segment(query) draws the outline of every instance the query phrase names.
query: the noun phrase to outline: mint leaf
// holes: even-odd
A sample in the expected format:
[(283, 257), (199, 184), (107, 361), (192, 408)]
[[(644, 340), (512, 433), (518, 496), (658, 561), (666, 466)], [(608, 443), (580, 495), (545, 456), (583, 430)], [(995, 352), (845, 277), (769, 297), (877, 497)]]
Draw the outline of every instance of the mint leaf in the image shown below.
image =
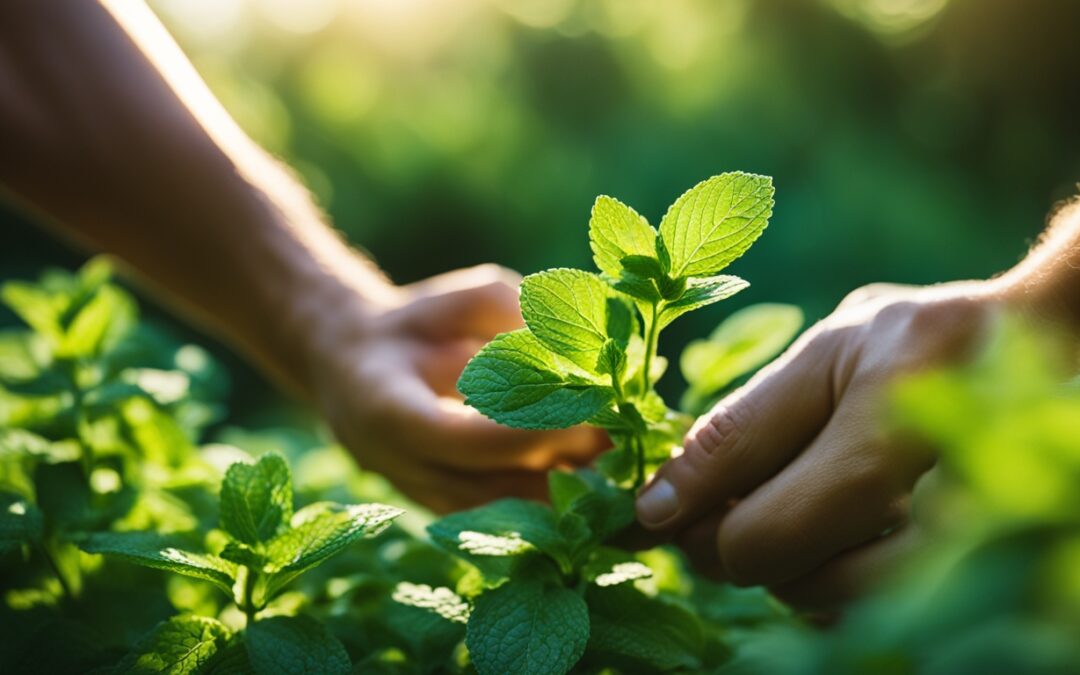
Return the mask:
[(57, 355), (61, 357), (72, 358), (97, 356), (133, 327), (136, 320), (136, 309), (133, 300), (120, 289), (110, 285), (101, 287), (73, 318), (57, 348)]
[(743, 254), (764, 230), (772, 211), (774, 190), (771, 178), (742, 172), (731, 172), (712, 177), (698, 184), (679, 197), (663, 217), (660, 227), (660, 234), (670, 256), (671, 277), (714, 275)]
[(618, 342), (612, 339), (608, 339), (602, 347), (595, 366), (595, 371), (600, 374), (610, 374), (614, 380), (621, 381), (625, 372), (627, 364), (627, 358), (625, 347), (618, 344)]
[(402, 582), (396, 586), (392, 595), (393, 600), (404, 605), (420, 608), (434, 613), (449, 621), (462, 624), (466, 624), (470, 613), (469, 604), (449, 588), (441, 587), (434, 588), (425, 584), (417, 584)]
[(267, 599), (273, 596), (280, 588), (300, 574), (339, 553), (352, 543), (362, 538), (375, 536), (387, 528), (393, 520), (404, 513), (403, 509), (374, 503), (345, 506), (328, 502), (319, 502), (299, 510), (292, 519), (291, 527), (266, 544), (265, 551), (269, 561), (266, 570), (271, 576), (266, 593)]
[[(519, 555), (530, 550), (513, 542), (525, 542), (564, 565), (569, 565), (569, 559), (563, 539), (559, 532), (555, 515), (552, 510), (541, 504), (521, 499), (510, 498), (500, 500), (478, 508), (449, 515), (429, 525), (427, 529), (433, 540), (445, 549), (474, 561), (477, 556), (508, 556)], [(480, 540), (476, 537), (476, 533), (492, 536), (499, 539)], [(488, 544), (490, 548), (479, 548), (477, 544)]]
[(641, 255), (631, 255), (621, 259), (620, 264), (625, 271), (638, 276), (651, 279), (662, 279), (666, 278), (665, 271), (662, 269), (660, 261), (651, 256)]
[(666, 304), (660, 314), (659, 325), (662, 330), (676, 318), (686, 313), (717, 302), (732, 296), (749, 286), (748, 282), (736, 276), (722, 275), (713, 277), (688, 279), (686, 287), (678, 299)]
[(609, 337), (625, 347), (635, 324), (630, 306), (599, 276), (579, 270), (567, 269), (555, 269), (527, 276), (521, 284), (521, 308), (524, 319), (533, 335), (552, 351), (572, 361), (587, 371), (595, 373), (595, 365), (601, 348)]
[(550, 429), (570, 427), (585, 421), (607, 406), (614, 396), (611, 388), (589, 380), (584, 373), (571, 372), (572, 365), (561, 362), (526, 329), (498, 336), (484, 347), (467, 365), (458, 383), (458, 389), (465, 397), (465, 402), (493, 420), (512, 427), (532, 429)]
[(33, 284), (17, 281), (9, 281), (0, 288), (0, 299), (6, 305), (37, 333), (46, 338), (54, 347), (59, 344), (63, 337), (63, 330), (59, 321), (59, 316), (68, 302), (64, 299), (56, 296)]
[(261, 675), (350, 675), (352, 668), (348, 655), (342, 645), (322, 624), (307, 616), (299, 615), (288, 617), (273, 617), (257, 621), (246, 630), (245, 638), (248, 655), (254, 670)]
[[(708, 339), (691, 342), (681, 354), (680, 369), (690, 386), (683, 403), (704, 398), (723, 389), (737, 378), (763, 365), (782, 351), (798, 332), (803, 322), (803, 314), (797, 306), (778, 304), (760, 304), (751, 306), (734, 313), (716, 328)], [(695, 407), (683, 405), (689, 409)]]
[(293, 503), (291, 476), (287, 463), (280, 455), (266, 454), (256, 464), (236, 463), (230, 466), (223, 481), (220, 497), (220, 518), (222, 528), (235, 538), (248, 544), (256, 544), (271, 539), (292, 515)]
[(657, 232), (645, 219), (630, 207), (611, 197), (599, 196), (592, 207), (589, 229), (590, 244), (597, 268), (616, 279), (621, 275), (622, 269), (621, 260), (628, 256), (654, 256)]
[(640, 579), (652, 577), (652, 571), (647, 565), (636, 561), (627, 561), (614, 564), (609, 570), (597, 574), (591, 579), (597, 586), (604, 587), (613, 586)]
[(567, 514), (577, 514), (583, 518), (597, 541), (602, 541), (621, 531), (635, 520), (634, 498), (632, 493), (619, 487), (598, 472), (587, 469), (581, 469), (574, 474), (587, 488), (564, 506)]
[(465, 644), (480, 675), (503, 675), (510, 673), (525, 675), (558, 675), (568, 672), (582, 656), (589, 636), (588, 610), (582, 597), (567, 588), (545, 585), (536, 581), (519, 581), (515, 580), (480, 596), (468, 621)]
[(654, 280), (628, 272), (625, 272), (614, 284), (614, 288), (620, 292), (639, 300), (642, 300), (650, 303), (658, 301), (663, 297), (658, 289)]
[(84, 552), (105, 555), (143, 566), (167, 571), (212, 582), (232, 598), (233, 584), (237, 574), (236, 564), (213, 555), (195, 553), (177, 548), (173, 541), (151, 532), (131, 532), (127, 533), (99, 533), (90, 535), (78, 545)]
[(115, 672), (135, 674), (155, 674), (184, 675), (201, 673), (217, 652), (225, 646), (230, 636), (228, 629), (216, 619), (196, 616), (177, 616), (161, 623), (139, 641), (134, 648), (116, 667)]
[(588, 660), (634, 671), (661, 671), (698, 668), (704, 644), (703, 630), (697, 618), (688, 610), (660, 599), (647, 596), (628, 584), (605, 587), (591, 586), (586, 594), (591, 630), (588, 646)]

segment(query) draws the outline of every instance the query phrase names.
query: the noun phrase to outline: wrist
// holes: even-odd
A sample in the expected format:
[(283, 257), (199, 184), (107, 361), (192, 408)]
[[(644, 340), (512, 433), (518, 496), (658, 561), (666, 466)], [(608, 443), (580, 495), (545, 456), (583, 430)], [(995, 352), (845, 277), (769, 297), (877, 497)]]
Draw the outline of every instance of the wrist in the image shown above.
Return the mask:
[(351, 251), (347, 251), (348, 258), (307, 277), (290, 289), (280, 325), (281, 362), (288, 370), (288, 378), (295, 389), (307, 399), (315, 398), (315, 388), (324, 371), (324, 363), (342, 352), (363, 342), (366, 335), (371, 334), (381, 316), (402, 303), (403, 292), (381, 274), (374, 264)]
[(1039, 323), (1052, 326), (1072, 336), (1080, 336), (1080, 208), (1075, 205), (1059, 214), (1040, 243), (1021, 263), (992, 282), (1000, 296), (1011, 309)]

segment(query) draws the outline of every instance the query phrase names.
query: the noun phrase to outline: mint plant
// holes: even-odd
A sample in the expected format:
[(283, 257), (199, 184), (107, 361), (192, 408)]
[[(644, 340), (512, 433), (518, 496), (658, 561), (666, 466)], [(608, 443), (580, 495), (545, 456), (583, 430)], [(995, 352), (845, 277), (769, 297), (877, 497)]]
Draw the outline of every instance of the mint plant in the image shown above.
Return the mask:
[(630, 207), (611, 197), (599, 196), (593, 207), (589, 227), (590, 244), (599, 273), (569, 269), (554, 269), (527, 276), (521, 285), (521, 309), (527, 328), (496, 337), (471, 360), (458, 382), (468, 404), (498, 422), (518, 428), (553, 429), (588, 423), (606, 429), (617, 448), (604, 464), (611, 476), (641, 487), (650, 468), (668, 456), (686, 428), (686, 419), (672, 413), (653, 388), (667, 366), (657, 352), (661, 331), (679, 316), (727, 298), (749, 286), (745, 280), (719, 272), (743, 254), (765, 229), (772, 211), (774, 190), (769, 177), (736, 172), (711, 177), (687, 191), (672, 204), (656, 229)]
[[(667, 366), (657, 352), (662, 330), (680, 316), (730, 297), (748, 286), (744, 279), (720, 273), (759, 237), (771, 217), (774, 191), (769, 177), (736, 172), (708, 178), (677, 198), (656, 229), (630, 207), (608, 196), (595, 200), (588, 232), (597, 272), (559, 268), (530, 275), (522, 281), (520, 305), (527, 328), (497, 336), (470, 361), (457, 384), (467, 403), (500, 424), (527, 429), (556, 429), (586, 423), (606, 429), (615, 446), (593, 469), (549, 474), (551, 507), (513, 498), (439, 520), (427, 529), (435, 542), (472, 564), (479, 576), (449, 588), (398, 593), (399, 601), (446, 615), (446, 606), (461, 608), (449, 620), (466, 621), (466, 645), (473, 664), (482, 675), (506, 673), (566, 673), (580, 663), (646, 672), (706, 667), (716, 641), (687, 606), (648, 587), (654, 572), (640, 557), (610, 545), (611, 540), (634, 520), (633, 493), (659, 464), (669, 458), (688, 427), (689, 417), (669, 408), (653, 387)], [(789, 331), (776, 341), (787, 343)]]
[[(291, 474), (283, 457), (269, 453), (253, 464), (235, 463), (227, 471), (220, 492), (220, 523), (224, 536), (214, 551), (194, 550), (179, 537), (175, 542), (153, 533), (108, 532), (90, 535), (80, 544), (83, 552), (108, 555), (136, 564), (207, 581), (228, 595), (246, 617), (245, 642), (249, 659), (259, 672), (294, 672), (349, 673), (351, 665), (343, 647), (318, 622), (304, 616), (259, 618), (259, 614), (295, 578), (340, 552), (359, 539), (379, 534), (404, 511), (381, 504), (343, 505), (320, 501), (294, 512)], [(133, 657), (134, 662), (177, 666), (180, 657), (199, 660), (224, 650), (232, 634), (222, 622), (204, 617), (176, 617), (157, 629)], [(203, 655), (174, 654), (176, 644), (195, 640)]]

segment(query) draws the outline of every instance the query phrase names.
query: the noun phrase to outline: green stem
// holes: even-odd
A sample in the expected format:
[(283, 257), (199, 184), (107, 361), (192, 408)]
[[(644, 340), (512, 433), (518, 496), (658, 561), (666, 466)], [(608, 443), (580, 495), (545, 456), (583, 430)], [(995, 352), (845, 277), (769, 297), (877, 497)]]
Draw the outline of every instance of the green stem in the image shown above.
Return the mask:
[(634, 485), (635, 491), (644, 485), (645, 481), (645, 469), (644, 446), (641, 436), (635, 434), (633, 438), (633, 445), (636, 463), (636, 469)]
[(38, 543), (38, 549), (57, 579), (59, 583), (64, 597), (70, 599), (74, 597), (72, 590), (66, 579), (48, 548), (44, 543)]
[(642, 380), (642, 393), (643, 395), (649, 391), (651, 387), (651, 377), (650, 373), (654, 356), (657, 349), (658, 339), (658, 324), (659, 302), (652, 303), (650, 316), (646, 318), (645, 335), (645, 350)]
[(258, 610), (254, 605), (252, 599), (254, 593), (257, 577), (257, 573), (248, 566), (243, 567), (245, 575), (243, 590), (240, 606), (246, 617), (246, 626), (251, 626), (255, 620), (255, 616)]

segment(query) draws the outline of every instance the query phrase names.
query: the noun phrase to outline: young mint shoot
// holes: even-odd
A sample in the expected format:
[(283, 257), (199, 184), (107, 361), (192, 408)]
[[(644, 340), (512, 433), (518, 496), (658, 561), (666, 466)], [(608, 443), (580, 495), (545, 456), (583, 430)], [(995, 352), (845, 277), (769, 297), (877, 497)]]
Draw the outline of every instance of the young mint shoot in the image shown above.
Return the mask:
[(588, 230), (597, 272), (560, 268), (529, 275), (522, 281), (520, 303), (526, 328), (497, 336), (468, 363), (457, 385), (467, 403), (498, 423), (523, 429), (559, 429), (585, 423), (605, 429), (616, 446), (598, 461), (597, 469), (550, 473), (550, 507), (524, 500), (508, 499), (441, 519), (428, 528), (434, 542), (473, 565), (480, 578), (455, 589), (404, 585), (394, 599), (466, 624), (466, 643), (472, 663), (482, 675), (509, 673), (567, 673), (578, 664), (620, 664), (632, 672), (703, 668), (706, 662), (702, 622), (677, 601), (638, 590), (654, 573), (641, 557), (605, 544), (634, 520), (633, 491), (643, 485), (649, 473), (669, 458), (688, 428), (689, 416), (671, 410), (654, 389), (667, 364), (657, 353), (661, 333), (678, 316), (723, 300), (747, 287), (747, 281), (720, 273), (759, 237), (771, 216), (774, 191), (769, 177), (736, 172), (711, 177), (687, 191), (670, 207), (657, 228), (627, 205), (604, 195), (595, 201)]
[(573, 269), (554, 269), (527, 276), (521, 285), (521, 309), (527, 328), (495, 337), (467, 366), (457, 384), (467, 403), (497, 422), (520, 429), (556, 429), (587, 423), (607, 429), (621, 457), (611, 458), (601, 465), (612, 478), (640, 488), (649, 472), (679, 441), (686, 422), (668, 408), (653, 388), (667, 365), (657, 354), (661, 331), (679, 316), (730, 297), (748, 286), (744, 279), (719, 273), (743, 254), (762, 233), (772, 212), (774, 191), (770, 177), (734, 172), (714, 176), (689, 189), (672, 204), (656, 229), (632, 208), (611, 197), (599, 196), (593, 207), (589, 227), (590, 244), (599, 273)]

